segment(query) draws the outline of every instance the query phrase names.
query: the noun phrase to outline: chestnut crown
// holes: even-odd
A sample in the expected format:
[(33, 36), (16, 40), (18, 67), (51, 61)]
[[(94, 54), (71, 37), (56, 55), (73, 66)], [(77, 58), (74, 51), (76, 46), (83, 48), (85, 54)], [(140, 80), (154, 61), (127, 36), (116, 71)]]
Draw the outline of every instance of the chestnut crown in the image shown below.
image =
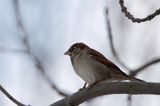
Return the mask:
[(70, 55), (74, 52), (77, 51), (78, 52), (84, 49), (85, 48), (89, 48), (86, 44), (82, 43), (76, 43), (74, 44), (68, 49), (69, 50), (64, 53), (66, 55)]

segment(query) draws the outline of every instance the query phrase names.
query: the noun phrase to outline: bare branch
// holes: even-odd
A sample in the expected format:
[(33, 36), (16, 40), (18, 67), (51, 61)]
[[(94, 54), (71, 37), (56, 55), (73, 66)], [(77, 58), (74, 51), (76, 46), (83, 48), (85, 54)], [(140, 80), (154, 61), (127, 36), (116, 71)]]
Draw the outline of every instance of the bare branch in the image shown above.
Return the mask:
[(150, 66), (151, 66), (160, 62), (160, 58), (156, 58), (158, 59), (155, 59), (151, 61), (150, 61), (147, 63), (134, 70), (133, 69), (130, 73), (131, 76), (135, 76), (139, 73), (142, 72), (142, 71)]
[(139, 23), (148, 21), (152, 19), (160, 14), (160, 8), (158, 9), (153, 13), (144, 18), (135, 18), (127, 9), (124, 5), (124, 0), (119, 0), (119, 5), (120, 3), (121, 10), (125, 15), (125, 16), (133, 22), (135, 22)]
[[(12, 96), (0, 85), (0, 89), (3, 92), (4, 95), (6, 95), (11, 101), (14, 102), (16, 105), (18, 105), (18, 106), (27, 106), (27, 105), (24, 104), (20, 102), (17, 100)], [(28, 106), (29, 106), (29, 105)]]
[(90, 89), (86, 88), (80, 91), (75, 93), (70, 96), (56, 102), (50, 105), (51, 106), (77, 106), (82, 103), (86, 101), (95, 97), (102, 96), (102, 95), (117, 94), (136, 94), (134, 95), (141, 94), (151, 94), (160, 95), (160, 83), (154, 83), (138, 82), (106, 82), (108, 83), (104, 83), (98, 84), (94, 86)]
[(22, 20), (21, 13), (19, 7), (19, 1), (17, 0), (13, 0), (14, 7), (16, 19), (17, 24), (19, 28), (22, 33), (23, 37), (22, 36), (22, 40), (28, 52), (27, 52), (30, 57), (32, 60), (34, 64), (37, 69), (38, 70), (39, 70), (42, 76), (47, 82), (51, 87), (52, 88), (56, 91), (58, 91), (56, 92), (62, 96), (66, 96), (70, 95), (64, 92), (59, 89), (58, 88), (52, 81), (46, 73), (46, 72), (42, 63), (36, 56), (33, 52), (29, 44), (28, 38), (29, 36), (25, 28)]
[(109, 41), (112, 53), (115, 58), (122, 66), (128, 70), (130, 70), (128, 66), (121, 60), (119, 55), (118, 54), (118, 53), (115, 48), (114, 46), (113, 39), (112, 31), (110, 23), (109, 17), (108, 13), (109, 15), (109, 11), (107, 7), (106, 12), (106, 17), (107, 29)]

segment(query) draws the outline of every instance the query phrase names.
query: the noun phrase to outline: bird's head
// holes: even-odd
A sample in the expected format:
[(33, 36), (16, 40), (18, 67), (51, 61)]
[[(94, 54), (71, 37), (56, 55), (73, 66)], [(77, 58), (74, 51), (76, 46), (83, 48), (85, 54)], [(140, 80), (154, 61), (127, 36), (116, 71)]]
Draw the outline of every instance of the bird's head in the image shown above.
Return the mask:
[(67, 55), (71, 56), (71, 57), (76, 55), (80, 53), (80, 52), (86, 48), (89, 48), (86, 44), (82, 43), (76, 43), (74, 44), (63, 54)]

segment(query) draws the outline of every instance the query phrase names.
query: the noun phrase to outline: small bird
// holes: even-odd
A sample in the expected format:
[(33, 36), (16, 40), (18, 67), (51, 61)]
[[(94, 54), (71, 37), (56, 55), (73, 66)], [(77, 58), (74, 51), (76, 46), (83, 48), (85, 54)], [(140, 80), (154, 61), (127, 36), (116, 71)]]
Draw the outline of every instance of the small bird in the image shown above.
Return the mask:
[(88, 84), (91, 86), (99, 82), (109, 80), (122, 80), (139, 81), (143, 82), (145, 81), (129, 76), (126, 74), (119, 68), (113, 63), (109, 60), (103, 55), (99, 52), (91, 48), (85, 44), (83, 43), (75, 43), (63, 54), (68, 55), (69, 55), (71, 59), (71, 62), (76, 73), (77, 74)]

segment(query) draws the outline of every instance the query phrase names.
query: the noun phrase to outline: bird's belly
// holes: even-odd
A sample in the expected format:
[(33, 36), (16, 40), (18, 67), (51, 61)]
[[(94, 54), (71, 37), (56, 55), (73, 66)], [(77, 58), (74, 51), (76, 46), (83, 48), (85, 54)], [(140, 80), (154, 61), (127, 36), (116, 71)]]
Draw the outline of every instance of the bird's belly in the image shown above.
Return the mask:
[(96, 72), (99, 71), (91, 64), (89, 62), (85, 61), (81, 61), (78, 65), (73, 68), (75, 68), (75, 72), (87, 83), (91, 85), (97, 81), (101, 79), (101, 75), (98, 75), (100, 74)]
[(88, 67), (84, 67), (82, 68), (78, 68), (77, 72), (76, 70), (77, 73), (85, 82), (90, 84), (90, 85), (94, 83), (94, 81), (95, 83), (97, 78), (96, 77), (96, 73), (95, 73)]

